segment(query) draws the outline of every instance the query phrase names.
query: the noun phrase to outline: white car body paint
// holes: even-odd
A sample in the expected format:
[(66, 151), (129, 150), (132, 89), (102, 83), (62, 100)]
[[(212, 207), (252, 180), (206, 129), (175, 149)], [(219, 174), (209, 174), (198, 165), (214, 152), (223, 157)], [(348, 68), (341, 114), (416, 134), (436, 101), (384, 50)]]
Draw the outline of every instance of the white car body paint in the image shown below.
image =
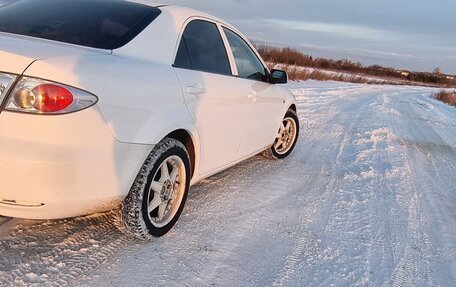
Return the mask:
[[(45, 79), (87, 91), (99, 97), (97, 104), (89, 109), (66, 115), (52, 116), (31, 115), (6, 111), (0, 112), (0, 214), (15, 217), (43, 219), (70, 217), (109, 210), (121, 203), (127, 194), (142, 164), (154, 146), (170, 133), (177, 130), (185, 130), (192, 138), (195, 156), (193, 184), (263, 150), (272, 144), (284, 114), (294, 102), (294, 97), (286, 90), (273, 84), (238, 78), (233, 56), (225, 37), (222, 33), (234, 76), (225, 76), (176, 68), (172, 68), (184, 27), (193, 19), (203, 19), (216, 23), (221, 31), (222, 26), (233, 30), (250, 44), (234, 27), (207, 14), (181, 7), (163, 6), (161, 15), (133, 40), (121, 48), (111, 51), (89, 48), (46, 40), (0, 33), (0, 72)], [(132, 1), (153, 6), (150, 2)]]
[[(246, 98), (243, 95), (243, 90), (241, 86), (237, 84), (238, 79), (233, 77), (203, 72), (180, 69), (175, 69), (182, 85), (186, 102), (192, 117), (197, 126), (200, 139), (201, 160), (199, 168), (200, 174), (206, 174), (213, 170), (235, 162), (244, 126)], [(206, 93), (200, 93), (197, 91), (192, 92), (191, 89), (204, 89)]]
[(115, 140), (112, 136), (97, 106), (79, 112), (61, 116), (37, 116), (8, 112), (2, 112), (0, 116), (0, 175), (2, 187), (0, 191), (0, 214), (14, 217), (31, 218), (55, 218), (76, 216), (111, 209), (119, 204), (128, 191), (144, 159), (150, 151), (150, 146), (137, 144), (125, 144)]

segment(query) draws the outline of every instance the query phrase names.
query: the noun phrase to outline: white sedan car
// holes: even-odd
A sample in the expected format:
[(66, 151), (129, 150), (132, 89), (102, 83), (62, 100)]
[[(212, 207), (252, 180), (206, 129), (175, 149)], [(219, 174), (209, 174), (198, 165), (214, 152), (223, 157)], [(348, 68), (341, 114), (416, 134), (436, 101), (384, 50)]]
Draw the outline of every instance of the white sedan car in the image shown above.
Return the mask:
[(33, 219), (52, 219), (78, 216), (110, 210), (120, 205), (123, 223), (134, 236), (144, 239), (163, 235), (173, 227), (183, 209), (189, 186), (263, 151), (273, 158), (280, 159), (290, 155), (298, 139), (299, 125), (293, 95), (278, 85), (288, 82), (286, 73), (279, 70), (269, 70), (249, 41), (234, 27), (209, 15), (189, 9), (140, 1), (105, 0), (0, 0), (0, 215)]

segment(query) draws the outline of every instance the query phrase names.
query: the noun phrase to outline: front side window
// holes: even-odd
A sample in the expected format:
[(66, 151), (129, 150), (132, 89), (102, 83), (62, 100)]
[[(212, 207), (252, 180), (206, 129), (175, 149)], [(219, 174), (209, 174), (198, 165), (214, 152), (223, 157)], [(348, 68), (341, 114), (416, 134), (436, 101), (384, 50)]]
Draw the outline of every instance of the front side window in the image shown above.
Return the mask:
[(226, 50), (222, 39), (216, 24), (201, 20), (195, 20), (188, 24), (183, 34), (178, 50), (174, 66), (178, 68), (190, 69), (226, 75), (231, 75), (231, 70)]
[(157, 8), (132, 2), (112, 0), (23, 0), (0, 0), (0, 32), (16, 34), (96, 48), (105, 49), (116, 49), (126, 44), (132, 40), (160, 15), (161, 11)]
[(266, 71), (263, 65), (256, 55), (252, 50), (248, 44), (239, 36), (235, 33), (228, 29), (223, 28), (225, 34), (228, 40), (230, 46), (232, 50), (235, 61), (238, 71), (239, 77), (255, 80), (262, 81), (266, 81)]

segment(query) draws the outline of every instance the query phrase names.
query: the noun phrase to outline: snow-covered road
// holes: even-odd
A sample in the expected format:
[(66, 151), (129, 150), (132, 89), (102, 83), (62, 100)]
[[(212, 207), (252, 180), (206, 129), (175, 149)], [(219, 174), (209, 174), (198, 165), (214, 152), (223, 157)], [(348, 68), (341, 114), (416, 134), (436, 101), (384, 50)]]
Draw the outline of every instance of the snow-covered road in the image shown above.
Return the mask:
[(283, 161), (271, 161), (258, 156), (211, 178), (192, 188), (184, 213), (177, 225), (166, 237), (147, 242), (140, 242), (124, 235), (116, 228), (116, 217), (113, 213), (82, 218), (54, 221), (0, 220), (0, 286), (44, 285), (97, 286), (455, 286), (456, 275), (456, 110), (430, 98), (431, 89), (399, 86), (376, 86), (308, 81), (288, 85), (299, 101), (299, 113), (302, 129), (299, 143), (291, 157)]

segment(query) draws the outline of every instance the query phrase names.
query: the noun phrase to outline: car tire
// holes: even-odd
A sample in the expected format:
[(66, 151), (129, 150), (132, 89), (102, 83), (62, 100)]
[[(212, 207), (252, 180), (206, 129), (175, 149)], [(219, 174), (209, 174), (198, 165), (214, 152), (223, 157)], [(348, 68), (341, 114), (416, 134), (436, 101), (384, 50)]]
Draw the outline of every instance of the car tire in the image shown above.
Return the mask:
[(168, 138), (164, 138), (152, 151), (144, 163), (135, 180), (129, 193), (122, 203), (121, 214), (123, 224), (128, 232), (137, 238), (144, 240), (148, 240), (154, 237), (159, 237), (164, 235), (174, 226), (182, 212), (187, 197), (190, 181), (190, 162), (188, 153), (185, 147), (181, 142)]
[(281, 159), (285, 158), (290, 155), (294, 148), (296, 144), (299, 137), (299, 120), (297, 114), (292, 110), (288, 110), (282, 122), (276, 137), (273, 144), (268, 149), (263, 152), (263, 155), (269, 158), (274, 159)]

